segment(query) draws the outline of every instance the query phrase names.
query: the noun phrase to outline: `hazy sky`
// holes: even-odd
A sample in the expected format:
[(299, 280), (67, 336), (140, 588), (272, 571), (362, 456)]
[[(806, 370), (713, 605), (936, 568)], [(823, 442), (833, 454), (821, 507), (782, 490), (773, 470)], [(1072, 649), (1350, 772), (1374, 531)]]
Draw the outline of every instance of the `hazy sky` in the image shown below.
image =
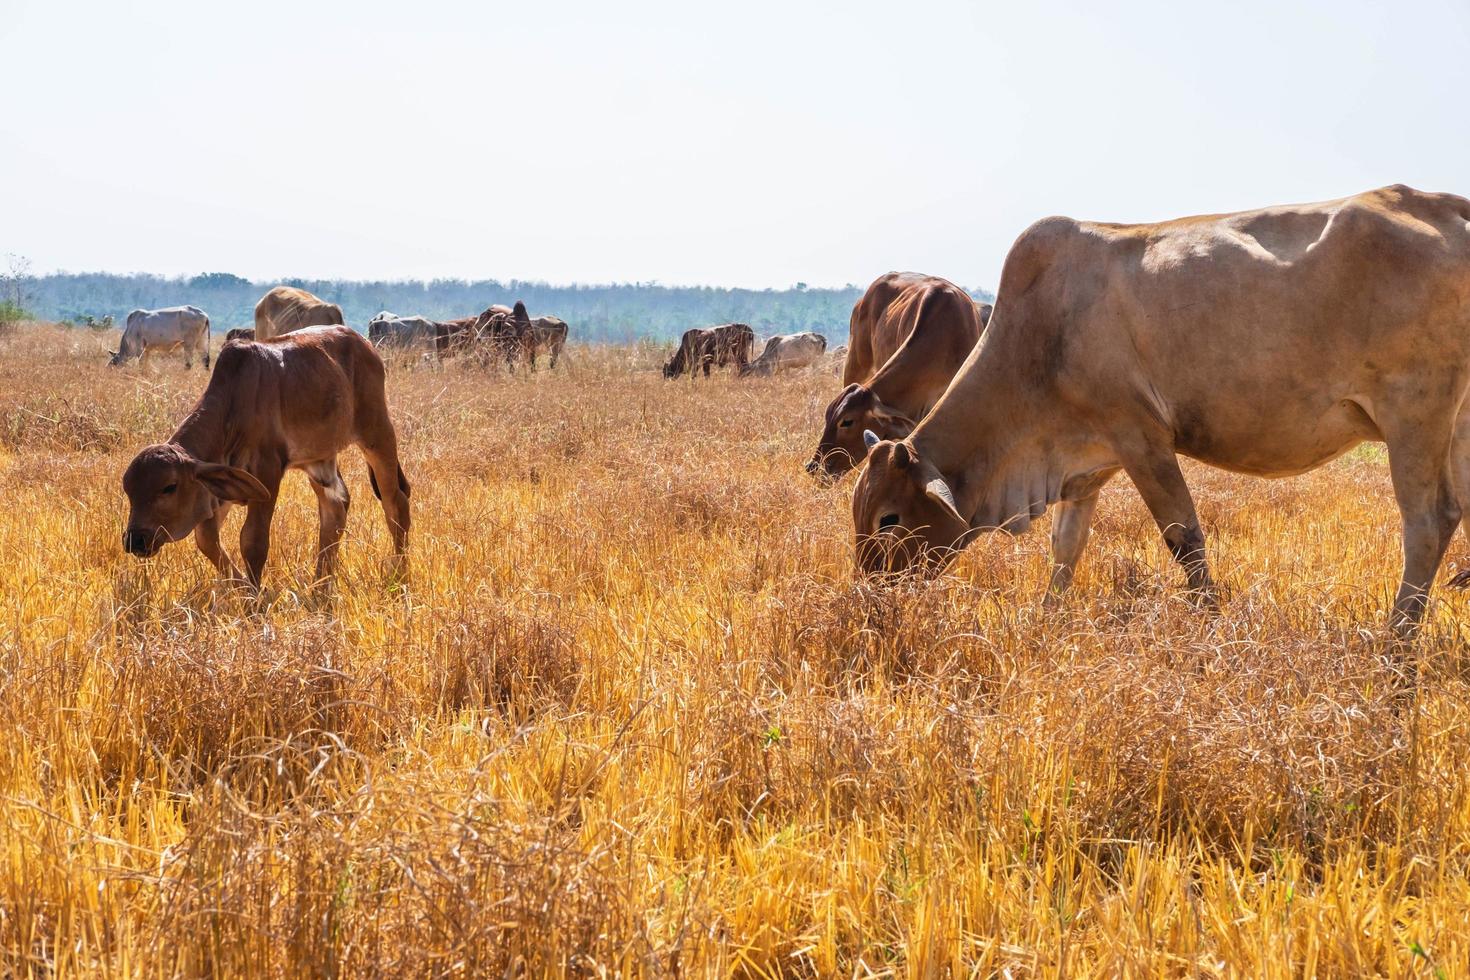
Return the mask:
[(1334, 197), (1395, 181), (1470, 195), (1470, 0), (1287, 2), (742, 2), (310, 2), (0, 0), (0, 251), (27, 255), (38, 269), (372, 278), (445, 277), (764, 285), (864, 283), (892, 267), (934, 272), (973, 286), (994, 287), (1006, 248), (1029, 222), (1049, 214), (1128, 221)]

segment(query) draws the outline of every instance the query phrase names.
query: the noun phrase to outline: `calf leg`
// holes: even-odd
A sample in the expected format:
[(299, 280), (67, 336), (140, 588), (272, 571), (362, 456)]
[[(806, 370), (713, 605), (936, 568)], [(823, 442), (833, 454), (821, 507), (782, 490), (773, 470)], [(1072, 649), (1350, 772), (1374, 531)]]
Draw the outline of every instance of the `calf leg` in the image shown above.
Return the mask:
[(194, 531), (194, 539), (197, 547), (216, 568), (222, 578), (228, 581), (238, 581), (240, 578), (238, 570), (220, 545), (219, 536), (224, 516), (228, 510), (229, 504), (220, 504), (212, 516), (199, 524)]
[(319, 586), (329, 582), (334, 574), (337, 552), (344, 532), (350, 504), (350, 494), (334, 459), (310, 467), (307, 471), (318, 502), (319, 520), (319, 547), (315, 577)]
[(1192, 498), (1171, 448), (1151, 446), (1142, 455), (1124, 456), (1123, 468), (1135, 485), (1154, 518), (1173, 557), (1185, 569), (1190, 590), (1196, 593), (1209, 605), (1216, 604), (1215, 586), (1207, 564), (1203, 535)]
[(242, 557), (245, 563), (248, 584), (255, 590), (259, 589), (270, 545), (270, 528), (276, 500), (277, 487), (266, 484), (271, 491), (271, 497), (268, 501), (248, 504), (246, 517), (242, 528), (240, 542)]
[(359, 444), (368, 462), (373, 489), (381, 501), (393, 544), (394, 558), (394, 574), (400, 576), (404, 573), (408, 536), (411, 524), (409, 501), (410, 486), (402, 470), (397, 450), (396, 436), (385, 410), (380, 419), (367, 420), (371, 423), (365, 426)]
[(1403, 578), (1394, 603), (1391, 625), (1399, 636), (1409, 636), (1415, 632), (1426, 608), (1429, 590), (1462, 513), (1450, 464), (1450, 438), (1426, 439), (1422, 429), (1411, 444), (1390, 445), (1390, 472), (1402, 519), (1404, 558)]
[(1090, 529), (1100, 492), (1095, 491), (1089, 496), (1061, 503), (1055, 513), (1052, 530), (1052, 551), (1053, 569), (1049, 586), (1053, 593), (1061, 593), (1069, 587), (1073, 578), (1076, 564), (1084, 550), (1090, 535)]

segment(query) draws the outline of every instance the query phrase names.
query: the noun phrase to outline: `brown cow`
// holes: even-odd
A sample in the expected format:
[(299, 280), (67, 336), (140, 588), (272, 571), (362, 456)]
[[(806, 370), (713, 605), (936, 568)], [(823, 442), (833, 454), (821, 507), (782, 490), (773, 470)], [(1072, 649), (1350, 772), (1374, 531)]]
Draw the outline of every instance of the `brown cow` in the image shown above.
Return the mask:
[(1397, 185), (1333, 201), (1132, 225), (1047, 218), (1023, 232), (1004, 261), (993, 326), (934, 408), (901, 443), (876, 439), (853, 497), (853, 519), (859, 562), (869, 570), (943, 563), (981, 531), (1002, 528), (1018, 534), (1052, 504), (1053, 587), (1064, 589), (1086, 544), (1100, 488), (1121, 469), (1132, 481), (1196, 594), (1214, 596), (1200, 521), (1176, 456), (1182, 454), (1236, 472), (1276, 478), (1313, 470), (1363, 441), (1383, 441), (1403, 528), (1403, 572), (1391, 619), (1397, 632), (1410, 633), (1422, 616), (1431, 584), (1462, 513), (1460, 496), (1470, 484), (1470, 414), (1464, 407), (1470, 383), (1470, 200)]
[(851, 338), (843, 372), (845, 390), (827, 407), (822, 435), (806, 470), (824, 482), (838, 479), (867, 456), (861, 433), (868, 429), (888, 439), (904, 438), (935, 404), (974, 347), (984, 329), (981, 309), (963, 289), (944, 279), (922, 274), (893, 272), (876, 279), (855, 306), (851, 318)]
[(743, 369), (750, 361), (754, 343), (754, 333), (751, 327), (742, 323), (733, 323), (707, 328), (695, 328), (684, 332), (679, 347), (663, 369), (664, 378), (673, 378), (686, 373), (694, 376), (701, 366), (706, 379), (710, 376), (711, 366), (733, 366)]
[(302, 289), (286, 286), (277, 286), (267, 292), (255, 306), (255, 339), (265, 341), (304, 327), (320, 325), (341, 325), (345, 323), (342, 311), (338, 305), (326, 302)]
[(235, 340), (255, 341), (255, 330), (252, 328), (235, 328), (228, 331), (225, 336), (225, 343)]
[(409, 485), (399, 462), (396, 434), (385, 401), (383, 362), (367, 340), (346, 326), (305, 328), (267, 343), (236, 341), (225, 344), (201, 399), (166, 443), (148, 446), (136, 455), (122, 479), (131, 507), (123, 542), (126, 552), (144, 559), (192, 532), (197, 546), (226, 579), (240, 577), (218, 541), (223, 519), (231, 504), (248, 506), (240, 541), (249, 586), (258, 588), (269, 548), (270, 526), (282, 477), (287, 469), (304, 469), (319, 500), (320, 540), (316, 572), (319, 583), (330, 580), (347, 515), (350, 497), (336, 460), (343, 448), (356, 443), (367, 458), (373, 492), (380, 497), (393, 541), (395, 573), (401, 572), (410, 524)]
[(435, 349), (441, 357), (464, 352), (472, 346), (474, 338), (474, 328), (479, 317), (473, 315), (452, 320), (435, 323)]
[(523, 303), (518, 301), (513, 309), (498, 304), (490, 306), (477, 318), (473, 328), (474, 334), (473, 343), (484, 363), (503, 360), (508, 369), (513, 371), (516, 361), (523, 359), (530, 361), (534, 344), (530, 320)]

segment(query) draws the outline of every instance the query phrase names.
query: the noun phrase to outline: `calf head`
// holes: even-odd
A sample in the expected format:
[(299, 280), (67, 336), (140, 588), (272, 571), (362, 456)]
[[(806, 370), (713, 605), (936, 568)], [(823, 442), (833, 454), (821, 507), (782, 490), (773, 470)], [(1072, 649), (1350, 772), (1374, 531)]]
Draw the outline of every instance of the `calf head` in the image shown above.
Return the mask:
[(145, 447), (132, 461), (123, 476), (123, 489), (129, 499), (129, 517), (123, 537), (124, 550), (139, 558), (151, 557), (166, 543), (182, 539), (213, 514), (221, 502), (236, 503), (262, 502), (271, 498), (268, 489), (246, 470), (223, 464), (200, 461), (176, 445), (161, 444)]
[(952, 490), (934, 466), (920, 457), (911, 445), (905, 442), (882, 441), (870, 430), (863, 435), (870, 448), (867, 468), (859, 478), (852, 501), (857, 565), (865, 572), (900, 572), (912, 569), (935, 571), (942, 569), (972, 537), (971, 525), (959, 512)]
[(898, 411), (883, 403), (872, 390), (860, 384), (855, 383), (848, 386), (829, 406), (826, 412), (823, 431), (818, 445), (806, 468), (807, 472), (824, 482), (832, 482), (854, 468), (867, 456), (868, 450), (862, 435), (869, 429), (883, 439), (903, 439), (912, 432), (916, 423)]

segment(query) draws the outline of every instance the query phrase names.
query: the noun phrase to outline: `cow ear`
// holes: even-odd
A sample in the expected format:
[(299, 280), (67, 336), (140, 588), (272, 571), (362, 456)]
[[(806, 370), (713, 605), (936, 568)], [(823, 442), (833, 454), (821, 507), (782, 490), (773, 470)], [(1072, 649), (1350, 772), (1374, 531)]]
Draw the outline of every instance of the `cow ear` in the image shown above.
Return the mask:
[(960, 522), (967, 523), (960, 513), (951, 490), (945, 481), (939, 477), (934, 477), (925, 484), (925, 495), (940, 505), (951, 517)]
[(871, 429), (864, 429), (863, 434), (863, 439), (865, 448), (869, 453), (881, 440)]
[(875, 399), (873, 414), (878, 418), (891, 424), (905, 426), (911, 431), (916, 425), (913, 420), (878, 401)]
[(255, 477), (243, 469), (222, 464), (200, 462), (195, 465), (194, 474), (212, 495), (225, 502), (246, 504), (269, 501), (271, 496), (266, 487)]

